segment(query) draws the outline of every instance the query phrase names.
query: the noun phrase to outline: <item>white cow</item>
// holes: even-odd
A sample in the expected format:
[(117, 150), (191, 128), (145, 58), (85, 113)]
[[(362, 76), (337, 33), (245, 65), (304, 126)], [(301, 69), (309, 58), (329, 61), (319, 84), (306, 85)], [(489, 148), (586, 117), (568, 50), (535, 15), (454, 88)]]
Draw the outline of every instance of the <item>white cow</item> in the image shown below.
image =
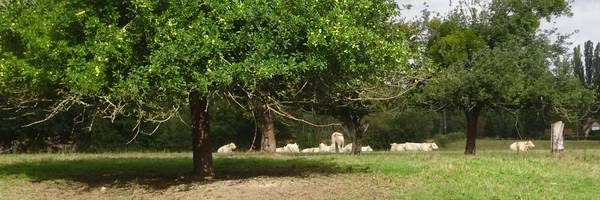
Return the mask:
[(373, 150), (370, 146), (370, 145), (366, 146), (361, 147), (361, 151), (366, 152), (372, 152)]
[(319, 147), (314, 147), (316, 148), (307, 148), (302, 150), (301, 152), (306, 153), (315, 153), (320, 152), (319, 149)]
[(331, 146), (327, 145), (323, 143), (320, 143), (319, 146), (319, 152), (331, 152)]
[[(351, 152), (352, 150), (352, 143), (350, 143), (345, 146), (344, 145), (343, 151), (346, 152)], [(373, 150), (370, 146), (370, 145), (366, 146), (361, 147), (361, 151), (366, 152), (372, 152)]]
[(439, 148), (436, 143), (422, 143), (422, 146), (428, 146), (425, 148), (428, 148), (432, 150), (438, 150)]
[(338, 132), (333, 132), (331, 136), (331, 152), (343, 152), (344, 140), (343, 134)]
[(519, 142), (515, 142), (510, 145), (510, 149), (514, 151), (528, 151), (530, 147), (531, 148), (534, 148), (535, 146), (532, 141), (517, 141)]
[(352, 143), (348, 143), (350, 144), (345, 145), (343, 149), (344, 152), (351, 152), (352, 150)]
[(422, 150), (421, 143), (407, 143), (409, 142), (405, 143), (405, 150), (408, 151), (420, 151)]
[(236, 149), (236, 146), (233, 142), (228, 144), (221, 146), (223, 147), (218, 148), (217, 152), (220, 153), (229, 153)]
[(405, 150), (410, 151), (431, 151), (439, 149), (439, 147), (434, 143), (405, 143)]
[(393, 143), (392, 142), (390, 151), (431, 151), (439, 149), (439, 147), (434, 143), (405, 143), (401, 144)]
[(300, 152), (299, 147), (296, 143), (290, 143), (292, 144), (288, 144), (285, 146), (280, 148), (276, 148), (276, 152), (289, 153), (296, 153)]
[(401, 144), (393, 143), (389, 145), (391, 146), (390, 151), (404, 151), (406, 150), (405, 146), (407, 145), (405, 144)]

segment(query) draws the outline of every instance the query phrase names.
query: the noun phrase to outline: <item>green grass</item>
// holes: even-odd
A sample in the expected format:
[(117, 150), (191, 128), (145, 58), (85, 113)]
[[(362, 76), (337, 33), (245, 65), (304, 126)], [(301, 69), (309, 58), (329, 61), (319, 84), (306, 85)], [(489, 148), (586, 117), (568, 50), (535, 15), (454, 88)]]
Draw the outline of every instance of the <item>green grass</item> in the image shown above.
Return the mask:
[[(557, 157), (550, 155), (544, 141), (535, 141), (537, 150), (524, 153), (508, 152), (508, 145), (513, 141), (501, 140), (478, 140), (478, 156), (466, 156), (462, 154), (463, 141), (449, 144), (448, 148), (435, 152), (418, 153), (404, 152), (399, 153), (377, 152), (356, 156), (340, 154), (318, 154), (270, 155), (241, 153), (223, 156), (215, 155), (215, 171), (218, 179), (242, 179), (260, 177), (303, 177), (317, 175), (344, 174), (348, 176), (368, 176), (386, 184), (396, 192), (393, 196), (399, 199), (600, 199), (600, 143), (593, 141), (583, 142), (567, 141), (565, 145), (568, 149), (567, 153)], [(125, 153), (121, 154), (70, 154), (4, 155), (0, 156), (0, 183), (0, 194), (9, 187), (17, 187), (24, 182), (64, 181), (78, 183), (91, 186), (106, 185), (126, 187), (128, 183), (140, 184), (158, 190), (194, 180), (186, 179), (190, 170), (191, 160), (189, 153)]]

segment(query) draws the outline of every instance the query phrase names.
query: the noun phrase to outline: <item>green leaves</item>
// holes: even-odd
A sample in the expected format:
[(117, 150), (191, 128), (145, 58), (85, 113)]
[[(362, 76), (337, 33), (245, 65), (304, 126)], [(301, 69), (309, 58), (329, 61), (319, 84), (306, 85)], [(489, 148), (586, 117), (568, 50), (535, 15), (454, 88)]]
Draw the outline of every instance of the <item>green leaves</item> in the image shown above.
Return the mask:
[[(480, 8), (466, 3), (448, 16), (446, 20), (434, 19), (429, 25), (430, 38), (428, 44), (428, 55), (441, 67), (441, 71), (433, 77), (431, 82), (425, 87), (425, 91), (433, 104), (448, 106), (453, 108), (466, 109), (475, 106), (497, 108), (503, 107), (516, 108), (528, 106), (543, 106), (539, 99), (547, 99), (554, 94), (549, 80), (554, 76), (549, 72), (550, 61), (554, 50), (543, 35), (535, 35), (540, 21), (543, 17), (551, 15), (560, 15), (567, 11), (566, 2), (559, 4), (554, 0), (552, 4), (518, 1), (493, 1)], [(466, 16), (473, 10), (480, 10), (472, 16)], [(542, 14), (536, 10), (545, 10)]]

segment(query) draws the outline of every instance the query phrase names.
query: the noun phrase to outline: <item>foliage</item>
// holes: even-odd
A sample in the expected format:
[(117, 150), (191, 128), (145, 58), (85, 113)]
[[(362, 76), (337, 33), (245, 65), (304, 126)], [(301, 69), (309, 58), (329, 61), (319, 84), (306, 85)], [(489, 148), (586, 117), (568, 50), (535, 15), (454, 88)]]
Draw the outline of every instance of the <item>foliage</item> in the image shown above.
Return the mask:
[(584, 45), (584, 50), (585, 70), (585, 82), (587, 87), (593, 87), (595, 78), (594, 75), (595, 74), (593, 60), (594, 62), (594, 45), (592, 41), (586, 41)]
[(575, 76), (576, 76), (581, 83), (581, 85), (585, 85), (585, 79), (583, 63), (581, 59), (581, 46), (579, 45), (575, 47), (573, 51), (573, 59), (572, 63), (573, 67), (573, 72)]
[[(457, 108), (469, 110), (474, 107), (502, 107), (526, 104), (528, 99), (534, 99), (544, 94), (537, 94), (533, 88), (540, 87), (538, 79), (550, 76), (547, 68), (549, 64), (547, 58), (553, 57), (553, 50), (547, 42), (545, 36), (536, 34), (540, 19), (556, 15), (561, 15), (568, 11), (567, 1), (553, 1), (547, 4), (533, 4), (517, 1), (493, 1), (482, 7), (466, 4), (449, 14), (445, 20), (435, 19), (430, 22), (429, 32), (428, 55), (440, 66), (439, 70), (425, 88), (425, 92), (436, 104), (444, 107)], [(533, 12), (536, 10), (544, 12)]]

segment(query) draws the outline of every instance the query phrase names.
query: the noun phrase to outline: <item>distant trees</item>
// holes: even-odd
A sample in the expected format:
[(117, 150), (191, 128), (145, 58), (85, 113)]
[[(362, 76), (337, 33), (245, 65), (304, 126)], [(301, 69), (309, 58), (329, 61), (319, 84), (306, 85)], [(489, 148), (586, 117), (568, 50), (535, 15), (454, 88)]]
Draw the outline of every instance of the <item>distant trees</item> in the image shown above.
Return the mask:
[(581, 83), (582, 85), (586, 85), (585, 78), (584, 65), (581, 59), (581, 46), (579, 45), (575, 47), (573, 51), (573, 59), (572, 63), (573, 67), (573, 72), (575, 76), (576, 76)]
[(593, 80), (594, 80), (594, 73), (595, 75), (593, 62), (594, 60), (594, 45), (592, 41), (587, 41), (584, 46), (585, 74), (585, 82), (588, 87), (592, 87), (595, 84)]
[(584, 53), (583, 55), (584, 61), (582, 61), (581, 48), (580, 44), (573, 49), (572, 66), (573, 64), (573, 72), (578, 79), (583, 83), (581, 84), (589, 88), (598, 88), (600, 85), (600, 41), (594, 49), (594, 43), (589, 40), (584, 43)]

